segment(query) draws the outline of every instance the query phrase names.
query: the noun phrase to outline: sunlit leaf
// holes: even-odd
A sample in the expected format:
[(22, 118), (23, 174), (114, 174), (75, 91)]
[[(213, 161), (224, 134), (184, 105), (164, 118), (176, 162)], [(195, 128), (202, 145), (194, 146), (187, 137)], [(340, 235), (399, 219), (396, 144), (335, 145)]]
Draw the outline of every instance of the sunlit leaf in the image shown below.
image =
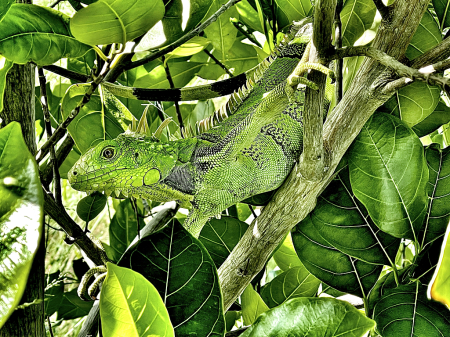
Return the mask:
[(100, 315), (102, 322), (102, 331), (104, 336), (123, 336), (129, 337), (152, 336), (170, 337), (174, 336), (174, 331), (168, 313), (158, 292), (154, 286), (140, 274), (129, 269), (120, 267), (107, 262), (108, 273), (103, 284), (100, 300)]
[(313, 297), (317, 292), (321, 282), (315, 277), (302, 265), (292, 268), (275, 277), (272, 281), (264, 285), (261, 291), (261, 296), (266, 304), (271, 308), (275, 307), (295, 297)]
[(427, 11), (422, 18), (420, 23), (405, 53), (405, 54), (410, 60), (414, 59), (435, 46), (442, 41), (442, 37), (441, 32), (437, 23), (431, 14)]
[(433, 112), (420, 122), (412, 127), (413, 131), (420, 137), (425, 136), (437, 130), (441, 126), (450, 122), (450, 109), (441, 99), (437, 105)]
[(0, 111), (4, 110), (3, 109), (3, 100), (5, 88), (6, 80), (6, 75), (13, 65), (13, 63), (2, 56), (0, 56)]
[(371, 27), (376, 13), (376, 8), (373, 1), (355, 0), (346, 0), (340, 15), (342, 24), (342, 42), (343, 46), (351, 46), (363, 35), (364, 31)]
[(242, 313), (244, 325), (249, 325), (253, 324), (258, 317), (264, 312), (265, 312), (269, 309), (262, 299), (260, 295), (254, 290), (251, 284), (249, 284), (244, 291), (241, 296), (241, 301)]
[(295, 251), (292, 241), (291, 233), (289, 233), (282, 244), (279, 246), (273, 255), (275, 261), (282, 271), (286, 271), (294, 267), (303, 266)]
[(20, 123), (12, 122), (0, 130), (0, 196), (1, 200), (0, 207), (0, 327), (4, 324), (19, 302), (23, 294), (34, 257), (39, 245), (42, 230), (43, 210), (43, 196), (39, 178), (39, 172), (34, 158), (30, 153), (23, 139)]
[(18, 3), (11, 6), (7, 14), (0, 23), (0, 54), (15, 63), (24, 64), (31, 61), (39, 65), (48, 65), (53, 63), (62, 58), (69, 57), (79, 57), (85, 54), (91, 47), (76, 40), (71, 34), (69, 28), (69, 18), (63, 14), (50, 8), (37, 6), (29, 4), (22, 4)]
[(310, 0), (275, 0), (276, 3), (284, 13), (287, 17), (289, 21), (298, 21), (306, 17), (309, 13), (312, 7)]
[(144, 34), (160, 20), (162, 19), (165, 11), (163, 0), (152, 0), (151, 2), (144, 0), (100, 0), (80, 10), (74, 15), (70, 21), (70, 28), (73, 34), (78, 40), (90, 45), (120, 43), (132, 40)]
[(362, 337), (371, 329), (375, 326), (375, 322), (368, 318), (349, 303), (331, 298), (295, 298), (281, 305), (262, 314), (258, 320), (241, 335), (243, 337), (257, 337), (262, 336), (269, 337), (284, 336), (301, 337), (305, 336), (312, 337), (330, 337), (334, 336), (347, 337)]
[(447, 226), (447, 231), (444, 238), (441, 251), (439, 260), (438, 265), (433, 276), (433, 278), (428, 287), (429, 295), (431, 298), (444, 304), (448, 307), (450, 306), (450, 239), (449, 241), (450, 226)]
[(428, 169), (425, 162), (422, 144), (416, 134), (401, 121), (393, 116), (381, 113), (377, 113), (367, 122), (350, 148), (348, 159), (349, 163), (351, 187), (355, 195), (364, 205), (374, 223), (383, 231), (395, 237), (417, 238), (428, 204), (428, 197), (426, 193), (426, 185), (428, 181)]

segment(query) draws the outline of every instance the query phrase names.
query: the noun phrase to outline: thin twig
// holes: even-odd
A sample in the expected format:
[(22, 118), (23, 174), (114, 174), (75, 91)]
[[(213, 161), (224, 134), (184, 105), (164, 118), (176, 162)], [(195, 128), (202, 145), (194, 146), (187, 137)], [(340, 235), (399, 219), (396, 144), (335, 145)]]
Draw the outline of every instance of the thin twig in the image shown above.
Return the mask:
[(51, 317), (47, 316), (47, 321), (49, 329), (50, 335), (51, 337), (55, 337), (54, 336), (51, 323), (50, 318)]
[(145, 57), (137, 61), (131, 62), (127, 65), (125, 65), (124, 70), (129, 70), (145, 64), (158, 58), (174, 50), (192, 38), (196, 36), (212, 23), (215, 22), (220, 15), (232, 6), (242, 0), (229, 0), (226, 4), (222, 5), (221, 8), (208, 19), (199, 26), (182, 37), (164, 48)]
[(54, 73), (59, 75), (81, 83), (84, 83), (89, 81), (89, 76), (73, 71), (54, 65), (49, 65), (43, 67), (45, 70), (50, 71)]
[[(56, 166), (59, 168), (67, 157), (74, 145), (74, 141), (70, 135), (67, 135), (62, 143), (56, 151)], [(50, 161), (45, 164), (42, 164), (40, 168), (40, 176), (41, 182), (44, 186), (48, 186), (53, 178), (53, 169), (54, 165), (53, 161)]]
[(253, 34), (253, 32), (251, 33), (248, 31), (246, 30), (248, 29), (244, 24), (237, 20), (234, 20), (230, 19), (230, 20), (238, 31), (240, 32), (253, 43), (262, 49), (263, 49), (263, 47), (259, 41), (257, 40)]
[(60, 2), (65, 1), (63, 0), (56, 0), (52, 5), (51, 3), (50, 8), (53, 8), (57, 6)]
[[(178, 101), (174, 101), (177, 117), (180, 129), (181, 136), (184, 138), (184, 125), (179, 105)], [(166, 63), (164, 54), (161, 58), (164, 65), (164, 68), (166, 73), (166, 77), (169, 83), (170, 88), (174, 90), (175, 87), (170, 71), (167, 61)], [(163, 120), (160, 121), (163, 122)]]
[(203, 52), (204, 52), (218, 65), (231, 77), (233, 77), (233, 75), (225, 65), (219, 60), (210, 52), (206, 49), (204, 49)]
[[(41, 99), (41, 103), (43, 111), (45, 127), (48, 139), (50, 139), (52, 135), (52, 130), (50, 118), (50, 114), (48, 106), (48, 101), (46, 87), (46, 80), (44, 70), (39, 66), (38, 71), (40, 85)], [(57, 158), (55, 153), (54, 144), (50, 148), (50, 160), (53, 164), (53, 177), (55, 193), (56, 202), (58, 205), (62, 205), (61, 184), (60, 173), (59, 175), (58, 165), (55, 165)]]

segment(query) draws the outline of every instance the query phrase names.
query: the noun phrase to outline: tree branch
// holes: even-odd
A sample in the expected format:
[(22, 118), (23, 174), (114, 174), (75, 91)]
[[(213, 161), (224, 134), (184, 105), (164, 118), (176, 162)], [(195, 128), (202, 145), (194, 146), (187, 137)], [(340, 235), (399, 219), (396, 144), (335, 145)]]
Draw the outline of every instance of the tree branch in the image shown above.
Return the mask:
[[(278, 191), (259, 217), (252, 224), (219, 270), (219, 277), (224, 299), (224, 306), (226, 310), (242, 292), (254, 276), (261, 270), (273, 251), (284, 238), (286, 234), (314, 208), (318, 196), (332, 178), (335, 169), (346, 151), (374, 111), (390, 97), (382, 92), (389, 74), (385, 67), (373, 59), (365, 59), (354, 79), (339, 105), (334, 110), (327, 120), (324, 126), (324, 143), (327, 150), (327, 164), (329, 168), (324, 178), (320, 181), (313, 182), (297, 176), (295, 168), (283, 185)], [(387, 22), (382, 22), (373, 43), (374, 48), (382, 51), (396, 58), (402, 57), (427, 7), (428, 2), (419, 0), (398, 0), (393, 4), (392, 20), (387, 28)]]
[(56, 162), (50, 161), (46, 164), (41, 165), (40, 170), (40, 176), (41, 182), (43, 186), (48, 186), (53, 178), (53, 168), (55, 164), (58, 169), (64, 161), (72, 149), (74, 144), (74, 142), (71, 136), (67, 134), (67, 136), (64, 140), (60, 146), (56, 151)]
[(65, 68), (54, 65), (50, 65), (46, 66), (43, 66), (44, 69), (59, 75), (79, 82), (82, 83), (88, 82), (90, 78), (89, 76), (66, 69)]

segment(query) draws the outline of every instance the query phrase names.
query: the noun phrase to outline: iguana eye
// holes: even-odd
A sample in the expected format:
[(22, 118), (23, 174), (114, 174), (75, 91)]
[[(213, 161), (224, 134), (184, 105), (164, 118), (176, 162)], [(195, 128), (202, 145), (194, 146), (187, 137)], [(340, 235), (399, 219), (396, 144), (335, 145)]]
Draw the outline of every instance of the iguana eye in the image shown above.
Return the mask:
[(113, 157), (114, 155), (114, 149), (112, 148), (105, 148), (102, 152), (102, 156), (107, 159), (109, 159)]

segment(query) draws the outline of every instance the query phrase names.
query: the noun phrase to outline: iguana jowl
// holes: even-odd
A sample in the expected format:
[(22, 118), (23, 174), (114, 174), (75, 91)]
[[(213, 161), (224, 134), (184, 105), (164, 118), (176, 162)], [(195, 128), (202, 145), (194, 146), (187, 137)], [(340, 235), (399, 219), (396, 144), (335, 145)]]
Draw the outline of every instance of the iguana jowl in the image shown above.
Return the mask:
[[(105, 191), (108, 195), (112, 192), (126, 196), (131, 195), (158, 201), (176, 201), (184, 207), (192, 207), (184, 225), (194, 236), (198, 236), (205, 222), (228, 207), (251, 196), (275, 189), (281, 185), (297, 160), (302, 150), (302, 124), (303, 98), (298, 96), (294, 101), (292, 87), (298, 83), (298, 76), (306, 67), (297, 67), (309, 39), (297, 37), (286, 43), (257, 69), (254, 83), (247, 81), (247, 86), (231, 97), (225, 112), (230, 116), (212, 128), (194, 137), (173, 141), (164, 142), (135, 132), (127, 132), (112, 140), (103, 141), (83, 155), (70, 171), (68, 177), (73, 188), (83, 191)], [(223, 112), (217, 118), (222, 119)]]

